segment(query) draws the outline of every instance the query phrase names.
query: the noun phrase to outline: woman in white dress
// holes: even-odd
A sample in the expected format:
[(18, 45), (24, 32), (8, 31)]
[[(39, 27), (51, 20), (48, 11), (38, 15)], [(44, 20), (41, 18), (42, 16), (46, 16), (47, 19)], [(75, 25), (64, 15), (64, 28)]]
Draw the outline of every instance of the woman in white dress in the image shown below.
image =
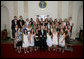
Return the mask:
[(28, 28), (26, 28), (28, 33), (29, 35), (31, 31), (31, 26), (32, 25), (28, 24)]
[(59, 36), (59, 47), (61, 47), (60, 52), (62, 49), (62, 53), (64, 53), (65, 41), (65, 32), (64, 34), (63, 29), (61, 29)]
[(51, 35), (51, 31), (52, 30), (48, 29), (47, 38), (46, 43), (47, 41), (48, 51), (50, 51), (50, 49), (52, 46), (52, 40)]
[(26, 28), (23, 35), (23, 43), (24, 53), (28, 53), (30, 52), (26, 50), (29, 50), (27, 49), (29, 46), (29, 41), (28, 36)]
[(28, 27), (29, 21), (28, 17), (26, 20), (26, 27)]
[(33, 50), (34, 44), (34, 30), (32, 28), (31, 31), (29, 35), (29, 40), (30, 40), (29, 44), (30, 48), (30, 52), (34, 51)]
[(55, 51), (55, 48), (57, 52), (58, 40), (58, 33), (54, 27), (53, 32), (53, 41), (52, 39), (53, 43), (53, 51)]

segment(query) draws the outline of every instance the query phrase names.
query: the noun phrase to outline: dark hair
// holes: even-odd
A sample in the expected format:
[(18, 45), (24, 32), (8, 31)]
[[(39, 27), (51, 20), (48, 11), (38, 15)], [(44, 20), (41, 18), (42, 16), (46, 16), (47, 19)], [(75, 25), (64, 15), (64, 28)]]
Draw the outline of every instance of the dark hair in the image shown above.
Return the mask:
[[(24, 34), (25, 34), (25, 30), (28, 31), (26, 30), (28, 29), (24, 29)], [(29, 34), (27, 32), (26, 33)]]
[(32, 32), (33, 29), (33, 35), (34, 33), (34, 29), (32, 28), (30, 32), (31, 34)]
[(20, 17), (22, 17), (21, 15)]
[(21, 32), (21, 29), (19, 27), (17, 30), (18, 33), (19, 28)]
[(18, 16), (14, 16), (14, 18), (16, 17)]
[[(50, 29), (47, 29), (50, 31), (49, 34), (50, 36), (52, 34)], [(47, 32), (48, 32), (48, 31), (47, 30)]]

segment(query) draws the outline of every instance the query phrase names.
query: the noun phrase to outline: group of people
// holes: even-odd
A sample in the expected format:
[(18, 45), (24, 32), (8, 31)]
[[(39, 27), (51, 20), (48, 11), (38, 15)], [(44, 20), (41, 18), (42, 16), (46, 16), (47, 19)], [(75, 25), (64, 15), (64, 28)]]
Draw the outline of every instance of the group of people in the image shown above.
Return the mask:
[(68, 45), (69, 41), (71, 38), (73, 25), (74, 25), (72, 22), (72, 17), (70, 17), (67, 19), (65, 18), (63, 22), (61, 18), (60, 19), (56, 19), (52, 20), (52, 18), (47, 19), (47, 17), (43, 22), (43, 18), (40, 19), (38, 18), (37, 17), (35, 22), (32, 17), (29, 21), (29, 18), (26, 19), (26, 21), (24, 21), (22, 16), (21, 15), (19, 21), (17, 17), (18, 16), (14, 16), (14, 18), (11, 23), (12, 23), (12, 27), (11, 25), (12, 31), (12, 35), (14, 39), (14, 49), (15, 47), (19, 54), (20, 53), (21, 53), (23, 47), (24, 51), (24, 53), (28, 53), (33, 51), (37, 51), (39, 48), (41, 51), (41, 53), (43, 49), (45, 53), (45, 51), (48, 47), (48, 51), (52, 50), (50, 49), (53, 48), (53, 51), (57, 51), (58, 46), (59, 47), (61, 48), (60, 52), (61, 50), (63, 54), (64, 52), (64, 48), (66, 47), (67, 49), (67, 43)]

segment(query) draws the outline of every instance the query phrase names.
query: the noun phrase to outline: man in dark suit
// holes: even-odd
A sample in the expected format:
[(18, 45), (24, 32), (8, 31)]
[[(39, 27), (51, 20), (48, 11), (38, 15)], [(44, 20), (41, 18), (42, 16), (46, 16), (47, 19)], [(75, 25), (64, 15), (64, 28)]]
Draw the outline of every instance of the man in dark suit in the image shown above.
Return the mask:
[(42, 53), (42, 51), (43, 49), (45, 53), (46, 43), (46, 39), (47, 35), (46, 37), (46, 32), (43, 28), (43, 26), (41, 26), (41, 30), (39, 30), (38, 34), (39, 32), (40, 42), (40, 49)]
[(18, 23), (17, 16), (14, 16), (14, 19), (11, 21), (12, 23), (11, 27), (12, 31), (12, 37), (15, 38), (15, 26), (19, 24)]
[(24, 25), (24, 21), (22, 16), (20, 16), (19, 23), (19, 25), (21, 25), (20, 22), (22, 22), (22, 27)]

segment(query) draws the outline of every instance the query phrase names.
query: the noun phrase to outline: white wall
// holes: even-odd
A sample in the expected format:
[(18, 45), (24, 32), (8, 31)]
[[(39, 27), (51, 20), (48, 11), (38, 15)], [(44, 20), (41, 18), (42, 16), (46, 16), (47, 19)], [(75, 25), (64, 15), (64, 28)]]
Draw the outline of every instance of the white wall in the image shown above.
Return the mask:
[(63, 19), (68, 18), (68, 13), (69, 1), (63, 1), (62, 4), (62, 19), (65, 20)]
[[(5, 6), (8, 9), (8, 14), (6, 16), (4, 15), (4, 16), (1, 16), (1, 18), (3, 18), (3, 19), (1, 19), (1, 21), (4, 20), (8, 25), (7, 25), (7, 28), (8, 30), (7, 30), (9, 34), (8, 36), (11, 36), (11, 20), (13, 19), (14, 16), (14, 10), (13, 10), (13, 1), (1, 1), (1, 5)], [(5, 12), (2, 11), (1, 14), (5, 14)], [(4, 24), (4, 22), (1, 23)], [(4, 28), (2, 30), (4, 29)], [(4, 16), (5, 16), (5, 17)]]
[[(10, 37), (11, 35), (11, 26), (11, 21), (16, 14), (14, 13), (15, 11), (18, 15), (17, 14), (18, 18), (21, 14), (23, 17), (27, 17), (26, 15), (27, 15), (26, 13), (25, 15), (24, 12), (25, 11), (25, 13), (27, 12), (28, 14), (28, 16), (29, 20), (31, 17), (35, 19), (34, 20), (36, 19), (36, 15), (50, 15), (50, 17), (52, 17), (54, 19), (58, 17), (58, 15), (61, 15), (62, 18), (68, 18), (69, 16), (69, 14), (71, 11), (72, 15), (72, 21), (74, 24), (73, 32), (71, 33), (73, 33), (72, 38), (75, 38), (76, 36), (76, 34), (78, 30), (77, 31), (78, 27), (77, 29), (78, 24), (77, 26), (78, 19), (82, 19), (80, 20), (82, 21), (78, 23), (80, 23), (79, 27), (82, 23), (81, 23), (83, 20), (84, 19), (79, 16), (79, 18), (78, 18), (78, 14), (81, 12), (79, 10), (82, 4), (83, 7), (83, 1), (62, 1), (62, 2), (61, 4), (60, 2), (58, 6), (58, 3), (60, 1), (46, 1), (47, 3), (47, 7), (43, 10), (40, 9), (38, 5), (39, 3), (39, 1), (25, 1), (29, 3), (27, 4), (25, 6), (27, 5), (27, 10), (26, 11), (24, 9), (24, 1), (15, 1), (18, 3), (15, 5), (14, 1), (1, 1), (1, 5), (3, 5), (7, 7), (9, 16), (6, 17), (9, 17), (7, 20), (5, 16), (5, 20), (8, 24), (10, 24), (10, 25), (7, 25), (10, 27), (10, 31), (9, 29), (10, 33)], [(72, 6), (74, 7), (70, 7), (73, 9), (70, 11), (68, 11), (69, 9), (69, 2), (74, 4)], [(3, 21), (4, 19), (3, 20), (4, 16), (1, 16), (1, 21)], [(4, 15), (6, 13), (4, 12), (0, 12)], [(80, 15), (83, 17), (82, 13), (82, 11)], [(63, 9), (61, 10), (58, 12), (58, 10), (60, 9)], [(3, 29), (5, 28), (1, 25)], [(60, 8), (58, 9), (58, 8), (60, 5)], [(4, 24), (4, 22), (1, 23)], [(26, 7), (25, 8), (26, 10)], [(59, 13), (61, 14), (58, 14)]]
[(19, 16), (23, 16), (24, 18), (24, 1), (17, 1), (18, 3), (18, 19), (19, 17)]
[(31, 17), (35, 19), (35, 16), (38, 15), (50, 15), (50, 17), (54, 18), (52, 19), (57, 18), (57, 1), (46, 1), (47, 3), (47, 7), (43, 10), (42, 11), (40, 7), (39, 9), (39, 5), (38, 5), (40, 1), (28, 1), (28, 17), (31, 18)]
[[(72, 33), (72, 38), (75, 38), (78, 31), (77, 28), (78, 30), (77, 26), (79, 25), (77, 25), (78, 13), (81, 6), (82, 5), (83, 5), (82, 1), (81, 2), (79, 1), (74, 1), (73, 10), (72, 21), (74, 24), (73, 30)], [(83, 21), (83, 20), (82, 19), (82, 21)], [(81, 4), (81, 3), (82, 3), (82, 4)]]

